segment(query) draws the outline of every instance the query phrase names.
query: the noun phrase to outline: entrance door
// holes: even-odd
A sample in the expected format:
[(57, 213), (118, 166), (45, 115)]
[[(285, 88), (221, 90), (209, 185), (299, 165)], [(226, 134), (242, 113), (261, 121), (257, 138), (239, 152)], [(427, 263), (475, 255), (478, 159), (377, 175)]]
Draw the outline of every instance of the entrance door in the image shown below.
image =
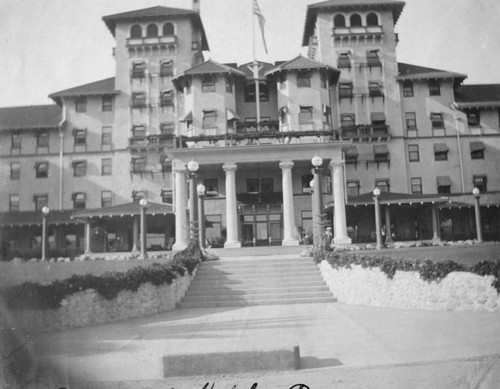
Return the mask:
[(276, 245), (281, 244), (282, 238), (282, 215), (278, 213), (274, 214), (269, 214), (251, 214), (241, 215), (240, 219), (241, 225), (242, 244), (245, 246), (250, 246), (254, 245), (259, 246)]

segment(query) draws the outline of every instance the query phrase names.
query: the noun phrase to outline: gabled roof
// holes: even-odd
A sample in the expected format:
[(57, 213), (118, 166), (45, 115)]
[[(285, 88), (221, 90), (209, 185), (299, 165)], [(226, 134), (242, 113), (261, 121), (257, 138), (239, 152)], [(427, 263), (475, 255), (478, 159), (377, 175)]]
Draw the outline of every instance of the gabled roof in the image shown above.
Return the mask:
[[(137, 202), (127, 203), (104, 208), (85, 210), (74, 212), (71, 218), (74, 219), (81, 219), (97, 217), (108, 217), (141, 215), (141, 205)], [(149, 202), (146, 211), (147, 214), (154, 215), (156, 214), (161, 215), (173, 214), (173, 205), (169, 204)]]
[(195, 10), (158, 6), (142, 9), (109, 15), (102, 18), (105, 23), (112, 34), (115, 36), (116, 23), (122, 21), (126, 22), (143, 20), (162, 19), (184, 17), (189, 17), (200, 30), (202, 37), (202, 50), (209, 50), (208, 42), (206, 36), (199, 12)]
[(285, 70), (290, 70), (313, 69), (323, 69), (332, 71), (340, 73), (338, 69), (328, 65), (300, 55), (290, 60), (282, 63), (266, 72), (266, 75)]
[(115, 88), (115, 78), (111, 77), (106, 79), (75, 87), (54, 93), (48, 96), (53, 99), (56, 103), (61, 104), (61, 98), (66, 97), (101, 95), (120, 94)]
[(393, 15), (394, 23), (395, 25), (405, 5), (405, 2), (396, 0), (330, 0), (322, 2), (308, 5), (304, 30), (302, 46), (307, 46), (309, 42), (309, 37), (313, 35), (318, 11), (330, 11), (351, 9), (364, 9), (368, 8), (372, 9), (391, 8)]
[(0, 108), (0, 130), (18, 130), (41, 129), (57, 128), (62, 119), (62, 111), (60, 107), (54, 104), (52, 105), (46, 105), (24, 106)]
[(460, 83), (468, 76), (465, 74), (459, 73), (443, 70), (419, 66), (403, 63), (398, 63), (398, 75), (395, 80), (402, 80), (443, 79), (450, 78), (454, 79)]
[(221, 74), (219, 73), (234, 74), (240, 76), (244, 76), (245, 74), (239, 70), (234, 68), (217, 62), (210, 59), (206, 61), (187, 70), (183, 72), (183, 75), (191, 75), (214, 74)]
[(460, 108), (473, 107), (496, 107), (500, 106), (500, 84), (478, 84), (474, 85), (463, 85), (458, 87), (455, 91), (455, 101)]

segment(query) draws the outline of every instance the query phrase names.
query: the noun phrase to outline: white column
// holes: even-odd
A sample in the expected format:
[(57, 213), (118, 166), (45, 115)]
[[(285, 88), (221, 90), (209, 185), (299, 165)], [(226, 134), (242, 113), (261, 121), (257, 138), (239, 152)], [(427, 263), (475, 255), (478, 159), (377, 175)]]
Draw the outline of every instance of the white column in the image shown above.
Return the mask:
[(330, 165), (332, 176), (332, 189), (334, 201), (334, 244), (351, 244), (351, 238), (348, 237), (346, 220), (345, 197), (344, 185), (343, 162), (335, 162), (331, 161)]
[(225, 185), (226, 189), (226, 219), (227, 237), (224, 246), (226, 248), (237, 248), (241, 247), (241, 243), (238, 238), (238, 218), (237, 211), (236, 188), (236, 182), (235, 175), (237, 168), (236, 164), (222, 165), (226, 175)]
[(132, 233), (133, 239), (132, 237), (133, 241), (132, 252), (137, 252), (138, 250), (138, 245), (137, 245), (139, 237), (139, 225), (140, 221), (138, 216), (134, 214), (133, 219), (133, 235)]
[(91, 224), (89, 219), (85, 220), (85, 241), (84, 254), (88, 254), (92, 253), (91, 248)]
[(175, 200), (175, 242), (171, 250), (182, 250), (186, 248), (188, 243), (188, 234), (187, 215), (186, 210), (187, 202), (186, 169), (183, 167), (174, 170), (175, 188), (174, 187), (175, 192), (174, 196)]
[(431, 209), (432, 222), (433, 232), (433, 241), (438, 241), (440, 240), (439, 233), (439, 226), (438, 222), (439, 218), (438, 213), (439, 211), (437, 207), (435, 206), (434, 205)]
[(295, 224), (294, 211), (293, 191), (292, 176), (292, 172), (293, 162), (289, 161), (285, 162), (281, 162), (279, 165), (282, 170), (283, 210), (284, 234), (282, 242), (282, 246), (294, 246), (299, 244), (298, 235), (297, 237)]

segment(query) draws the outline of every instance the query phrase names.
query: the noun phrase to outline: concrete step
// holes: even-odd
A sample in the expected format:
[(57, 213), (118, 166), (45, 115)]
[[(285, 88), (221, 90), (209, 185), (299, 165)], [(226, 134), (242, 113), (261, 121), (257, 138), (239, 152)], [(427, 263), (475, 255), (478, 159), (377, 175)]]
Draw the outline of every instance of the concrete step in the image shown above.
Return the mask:
[(324, 286), (325, 284), (321, 278), (300, 281), (292, 280), (288, 281), (280, 280), (269, 282), (265, 280), (248, 282), (242, 282), (238, 280), (227, 280), (223, 282), (208, 282), (202, 279), (196, 279), (191, 284), (188, 291), (227, 288), (245, 288), (249, 289), (262, 288), (285, 287), (311, 287)]
[(193, 282), (194, 284), (198, 281), (203, 281), (211, 283), (223, 283), (227, 281), (240, 281), (240, 283), (278, 283), (284, 280), (291, 281), (313, 281), (319, 279), (321, 279), (319, 274), (311, 272), (310, 273), (298, 274), (290, 274), (286, 275), (280, 274), (268, 274), (264, 273), (260, 274), (251, 273), (245, 274), (233, 274), (229, 273), (225, 274), (207, 274), (196, 277)]
[(309, 273), (319, 274), (317, 267), (304, 266), (304, 267), (289, 268), (287, 267), (283, 268), (277, 267), (253, 268), (227, 268), (223, 267), (219, 268), (200, 268), (197, 273), (199, 276), (203, 276), (223, 275), (227, 274), (238, 275), (252, 274), (259, 275), (263, 275), (268, 274), (277, 275), (281, 274), (283, 277), (287, 277), (299, 274), (311, 274)]
[(243, 300), (249, 302), (256, 301), (279, 300), (286, 300), (298, 298), (307, 298), (332, 297), (331, 293), (328, 289), (325, 291), (291, 292), (287, 291), (262, 294), (258, 293), (249, 293), (233, 291), (229, 293), (219, 294), (193, 295), (186, 295), (181, 302), (189, 303), (187, 302), (200, 302), (231, 301), (238, 301)]
[(186, 296), (204, 295), (211, 294), (229, 294), (232, 292), (239, 292), (255, 294), (259, 294), (274, 293), (278, 292), (282, 293), (287, 292), (320, 292), (329, 290), (326, 285), (319, 283), (316, 285), (295, 286), (295, 284), (290, 284), (285, 286), (269, 285), (263, 285), (262, 287), (254, 285), (241, 285), (237, 284), (229, 285), (222, 285), (218, 287), (207, 285), (202, 288), (191, 288), (187, 291)]
[(329, 297), (292, 298), (286, 299), (264, 300), (258, 300), (246, 301), (242, 300), (234, 301), (221, 301), (199, 302), (190, 302), (188, 303), (182, 302), (177, 305), (180, 308), (204, 308), (227, 307), (243, 307), (253, 305), (274, 305), (315, 303), (334, 302), (338, 301), (334, 297), (330, 295)]
[(215, 254), (221, 258), (230, 257), (252, 256), (253, 257), (268, 255), (280, 255), (295, 254), (300, 255), (305, 248), (305, 246), (262, 246), (260, 247), (247, 247), (227, 249), (211, 249)]
[(242, 269), (247, 268), (251, 269), (264, 268), (291, 268), (306, 267), (317, 268), (317, 265), (312, 261), (297, 260), (285, 261), (265, 261), (261, 260), (257, 261), (249, 261), (246, 260), (242, 261), (220, 261), (204, 262), (200, 265), (199, 270), (204, 269), (217, 269), (221, 268), (236, 269)]

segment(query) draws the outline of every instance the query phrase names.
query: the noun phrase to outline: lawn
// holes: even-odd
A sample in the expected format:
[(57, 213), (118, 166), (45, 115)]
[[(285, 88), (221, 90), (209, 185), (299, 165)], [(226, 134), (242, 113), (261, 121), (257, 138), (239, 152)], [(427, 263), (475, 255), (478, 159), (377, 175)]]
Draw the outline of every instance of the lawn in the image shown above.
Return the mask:
[(438, 246), (433, 246), (414, 248), (386, 249), (378, 250), (365, 250), (358, 252), (367, 255), (381, 255), (397, 259), (401, 258), (406, 259), (429, 259), (436, 262), (451, 260), (460, 264), (469, 265), (473, 265), (483, 260), (494, 261), (500, 260), (500, 243), (484, 243), (484, 244), (468, 246), (446, 246), (442, 247)]
[(43, 262), (24, 262), (20, 263), (6, 262), (0, 262), (0, 287), (4, 287), (23, 283), (27, 281), (45, 283), (49, 283), (59, 278), (59, 280), (68, 278), (75, 274), (87, 274), (100, 275), (108, 271), (124, 272), (136, 266), (147, 266), (156, 262), (163, 263), (168, 262), (172, 259), (150, 259), (144, 260), (131, 259), (127, 260), (108, 260), (86, 261), (62, 262), (55, 263)]

